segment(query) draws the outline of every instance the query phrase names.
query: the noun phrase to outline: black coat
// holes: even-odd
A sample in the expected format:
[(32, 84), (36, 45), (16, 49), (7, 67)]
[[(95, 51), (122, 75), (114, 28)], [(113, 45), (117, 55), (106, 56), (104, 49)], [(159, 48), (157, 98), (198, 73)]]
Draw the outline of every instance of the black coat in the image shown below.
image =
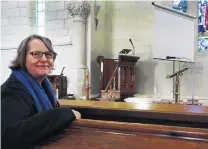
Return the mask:
[(6, 82), (1, 85), (1, 139), (2, 149), (28, 149), (30, 148), (39, 142), (62, 130), (70, 125), (75, 118), (75, 116), (70, 108), (62, 107), (57, 107), (52, 110), (46, 111), (39, 113), (38, 114), (32, 97), (28, 90), (25, 87), (14, 75), (10, 75)]

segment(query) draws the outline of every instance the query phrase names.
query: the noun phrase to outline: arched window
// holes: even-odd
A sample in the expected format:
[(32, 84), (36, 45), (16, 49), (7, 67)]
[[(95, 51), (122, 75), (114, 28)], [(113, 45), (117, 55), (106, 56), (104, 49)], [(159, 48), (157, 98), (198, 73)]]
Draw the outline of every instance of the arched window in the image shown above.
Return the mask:
[(45, 4), (44, 0), (36, 0), (36, 22), (37, 32), (39, 35), (43, 35), (44, 37), (44, 26), (45, 12)]

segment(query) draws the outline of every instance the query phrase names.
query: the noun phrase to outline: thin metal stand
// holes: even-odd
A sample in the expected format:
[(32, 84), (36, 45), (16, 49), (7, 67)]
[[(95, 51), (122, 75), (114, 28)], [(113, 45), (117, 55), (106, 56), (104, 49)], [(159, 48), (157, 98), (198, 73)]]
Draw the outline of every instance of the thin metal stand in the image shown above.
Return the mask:
[[(175, 88), (175, 82), (176, 80), (174, 75), (173, 80), (173, 99), (175, 99), (175, 92), (174, 94)], [(173, 75), (175, 72), (175, 61), (173, 61)]]
[(180, 76), (182, 76), (184, 71), (188, 70), (190, 68), (185, 68), (181, 70), (175, 72), (175, 62), (173, 62), (173, 74), (167, 76), (166, 78), (173, 78), (173, 96), (174, 98), (172, 99), (175, 99), (175, 104), (181, 103), (180, 102)]
[(194, 83), (195, 85), (194, 76), (194, 69), (193, 64), (195, 63), (191, 63), (192, 72), (191, 70), (192, 74), (192, 105), (194, 105)]
[(174, 89), (175, 97), (175, 104), (179, 104), (180, 102), (180, 74), (178, 74), (175, 76), (176, 78), (175, 82), (176, 80), (175, 85), (175, 91)]

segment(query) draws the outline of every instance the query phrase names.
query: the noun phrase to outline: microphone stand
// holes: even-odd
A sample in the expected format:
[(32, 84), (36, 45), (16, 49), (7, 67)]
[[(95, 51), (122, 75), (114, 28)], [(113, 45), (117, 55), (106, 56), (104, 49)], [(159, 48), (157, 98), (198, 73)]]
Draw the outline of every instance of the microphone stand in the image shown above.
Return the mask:
[(133, 48), (132, 54), (134, 57), (135, 49), (133, 43), (131, 39), (129, 39), (130, 42)]
[(175, 104), (180, 103), (179, 96), (180, 98), (180, 77), (183, 73), (184, 71), (188, 70), (188, 68), (184, 68), (184, 69), (178, 71), (172, 74), (167, 76), (166, 78), (169, 78), (176, 77), (176, 80), (174, 86), (175, 86), (175, 90), (173, 90), (173, 92), (175, 96)]
[[(176, 81), (176, 77), (173, 77), (173, 99), (177, 99), (176, 98), (174, 91), (176, 90), (175, 85)], [(173, 75), (175, 72), (175, 61), (173, 61)]]
[(64, 75), (63, 72), (65, 68), (66, 67), (63, 67), (60, 75), (59, 74), (58, 85), (58, 97), (59, 99), (62, 98), (62, 94), (61, 85), (62, 85), (61, 81), (61, 77)]
[[(194, 67), (193, 66), (194, 62), (193, 62), (188, 58), (184, 57), (180, 57), (166, 56), (166, 59), (179, 59), (181, 63), (182, 58), (183, 59), (188, 60), (191, 64), (192, 62), (191, 66), (192, 72), (192, 97), (191, 102), (192, 100), (192, 105), (194, 105)], [(173, 77), (173, 91), (175, 91), (176, 89), (175, 87), (175, 83), (177, 83), (175, 79), (177, 78)], [(173, 75), (175, 72), (175, 61), (173, 61)], [(173, 97), (175, 100), (176, 96), (175, 98), (175, 93), (173, 92)]]

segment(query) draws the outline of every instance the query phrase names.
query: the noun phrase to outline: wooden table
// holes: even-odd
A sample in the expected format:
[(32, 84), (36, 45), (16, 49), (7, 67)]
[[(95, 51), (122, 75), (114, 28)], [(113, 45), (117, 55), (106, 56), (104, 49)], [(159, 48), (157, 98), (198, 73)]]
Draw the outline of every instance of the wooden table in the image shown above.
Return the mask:
[(60, 104), (80, 111), (83, 119), (77, 120), (69, 127), (61, 138), (50, 144), (45, 145), (42, 149), (50, 149), (54, 148), (59, 149), (66, 149), (70, 148), (77, 149), (110, 149), (114, 148), (125, 149), (194, 149), (208, 149), (208, 107), (187, 105), (143, 104), (126, 103), (97, 101), (86, 101), (76, 100), (72, 101), (68, 100), (60, 100)]

